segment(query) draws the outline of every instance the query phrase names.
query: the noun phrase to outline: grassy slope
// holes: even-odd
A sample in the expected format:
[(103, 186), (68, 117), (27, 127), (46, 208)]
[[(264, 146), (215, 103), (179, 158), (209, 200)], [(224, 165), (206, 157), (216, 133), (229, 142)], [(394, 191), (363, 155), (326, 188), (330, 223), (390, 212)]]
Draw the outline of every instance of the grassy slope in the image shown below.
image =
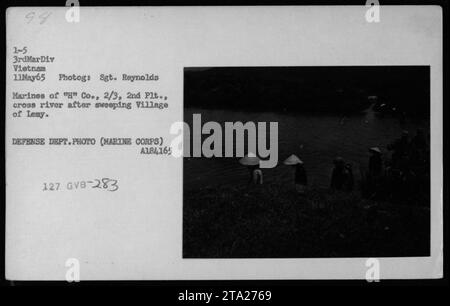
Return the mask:
[(194, 191), (186, 191), (184, 195), (183, 224), (183, 256), (190, 258), (235, 258), (258, 257), (274, 258), (279, 257), (380, 257), (403, 256), (426, 256), (429, 252), (429, 209), (414, 206), (375, 202), (361, 198), (359, 193), (344, 193), (313, 189), (304, 197), (299, 196), (292, 186), (276, 185), (263, 185), (250, 188), (236, 188), (230, 187), (210, 188)]

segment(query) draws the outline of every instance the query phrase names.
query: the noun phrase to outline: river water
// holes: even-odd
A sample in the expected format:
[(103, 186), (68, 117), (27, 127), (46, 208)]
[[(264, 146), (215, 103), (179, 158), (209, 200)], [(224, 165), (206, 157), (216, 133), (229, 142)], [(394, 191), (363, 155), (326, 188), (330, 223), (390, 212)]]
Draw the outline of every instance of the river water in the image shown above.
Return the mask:
[[(208, 121), (215, 121), (220, 123), (241, 121), (266, 122), (278, 122), (278, 166), (271, 169), (263, 169), (264, 179), (264, 184), (275, 182), (292, 183), (294, 176), (293, 169), (281, 163), (291, 154), (296, 154), (304, 162), (310, 186), (325, 187), (329, 186), (330, 177), (333, 165), (332, 161), (337, 156), (343, 157), (345, 161), (352, 164), (355, 180), (358, 181), (367, 168), (369, 156), (368, 147), (378, 146), (383, 151), (383, 158), (389, 158), (389, 153), (386, 146), (399, 137), (403, 129), (408, 130), (411, 137), (415, 135), (416, 128), (422, 127), (427, 135), (429, 131), (429, 122), (408, 119), (404, 122), (389, 116), (378, 116), (371, 107), (361, 113), (343, 116), (336, 115), (263, 112), (242, 112), (226, 110), (211, 110), (190, 108), (185, 110), (185, 121), (189, 123), (192, 119), (192, 114), (201, 113), (202, 124)], [(238, 158), (189, 158), (185, 157), (183, 161), (184, 165), (184, 186), (185, 190), (224, 185), (235, 185), (246, 184), (248, 177), (248, 170), (238, 163)]]

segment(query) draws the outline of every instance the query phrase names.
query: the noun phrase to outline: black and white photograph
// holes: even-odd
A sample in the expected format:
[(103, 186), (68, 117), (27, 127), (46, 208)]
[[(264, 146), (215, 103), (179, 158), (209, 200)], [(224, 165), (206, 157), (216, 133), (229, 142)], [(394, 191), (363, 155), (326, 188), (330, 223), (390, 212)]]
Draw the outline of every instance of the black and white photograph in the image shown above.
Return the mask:
[(10, 287), (35, 285), (64, 286), (141, 286), (155, 289), (147, 295), (152, 304), (158, 294), (166, 301), (193, 304), (248, 302), (270, 303), (280, 300), (284, 289), (299, 302), (307, 300), (295, 287), (309, 284), (341, 285), (441, 284), (447, 282), (448, 194), (444, 181), (446, 148), (444, 114), (447, 107), (448, 60), (446, 28), (449, 9), (445, 1), (395, 3), (324, 1), (317, 3), (244, 3), (190, 4), (153, 2), (116, 4), (91, 1), (68, 1), (55, 4), (7, 0), (3, 11), (4, 93), (4, 228), (2, 285)]
[[(184, 68), (184, 122), (189, 122), (194, 114), (200, 114), (203, 125), (208, 121), (218, 122), (226, 134), (225, 122), (243, 122), (245, 157), (183, 158), (183, 257), (188, 258), (231, 258), (376, 257), (430, 256), (430, 177), (429, 66), (352, 66), (348, 67), (232, 67)], [(254, 124), (260, 122), (278, 122), (278, 163), (267, 170), (260, 167), (261, 158), (257, 152), (248, 150), (249, 138), (254, 137)], [(236, 130), (231, 130), (235, 138), (242, 137)], [(214, 142), (211, 147), (227, 145)], [(203, 134), (203, 140), (212, 136)], [(256, 133), (267, 133), (258, 129)]]

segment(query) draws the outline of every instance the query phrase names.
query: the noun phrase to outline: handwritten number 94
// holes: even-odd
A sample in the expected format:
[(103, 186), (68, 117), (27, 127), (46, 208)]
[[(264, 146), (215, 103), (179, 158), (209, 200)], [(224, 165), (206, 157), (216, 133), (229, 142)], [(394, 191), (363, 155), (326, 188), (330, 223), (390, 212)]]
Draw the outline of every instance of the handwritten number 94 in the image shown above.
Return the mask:
[(26, 22), (29, 24), (34, 20), (37, 18), (38, 21), (39, 19), (39, 24), (44, 24), (50, 16), (53, 13), (49, 12), (45, 12), (40, 14), (37, 14), (37, 13), (33, 11), (26, 14), (25, 17), (28, 21)]

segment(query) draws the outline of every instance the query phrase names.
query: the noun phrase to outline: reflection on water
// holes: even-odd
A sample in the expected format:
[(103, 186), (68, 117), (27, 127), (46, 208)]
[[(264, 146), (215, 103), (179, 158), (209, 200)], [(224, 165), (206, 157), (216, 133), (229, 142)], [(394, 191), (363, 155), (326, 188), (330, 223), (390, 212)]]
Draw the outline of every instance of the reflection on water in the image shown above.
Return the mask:
[[(278, 166), (272, 169), (263, 169), (265, 185), (274, 181), (292, 183), (294, 174), (291, 168), (283, 165), (282, 161), (290, 155), (295, 154), (303, 160), (307, 171), (309, 184), (322, 187), (328, 187), (332, 166), (332, 160), (337, 156), (341, 156), (348, 162), (352, 163), (356, 181), (360, 179), (367, 166), (369, 156), (368, 147), (378, 146), (382, 149), (384, 158), (389, 155), (386, 146), (399, 136), (403, 129), (409, 130), (412, 137), (418, 127), (422, 127), (429, 132), (428, 122), (412, 122), (408, 121), (400, 123), (398, 119), (390, 117), (381, 118), (374, 113), (371, 108), (360, 114), (343, 116), (316, 114), (302, 114), (296, 113), (291, 115), (283, 113), (263, 112), (242, 112), (226, 110), (210, 110), (190, 108), (185, 110), (185, 121), (189, 123), (193, 113), (200, 113), (202, 117), (202, 123), (209, 121), (215, 121), (220, 123), (241, 121), (266, 122), (274, 121), (278, 122), (279, 141), (278, 150)], [(237, 158), (184, 158), (184, 189), (195, 189), (209, 186), (246, 184), (248, 177), (248, 172), (246, 168), (239, 164)]]

